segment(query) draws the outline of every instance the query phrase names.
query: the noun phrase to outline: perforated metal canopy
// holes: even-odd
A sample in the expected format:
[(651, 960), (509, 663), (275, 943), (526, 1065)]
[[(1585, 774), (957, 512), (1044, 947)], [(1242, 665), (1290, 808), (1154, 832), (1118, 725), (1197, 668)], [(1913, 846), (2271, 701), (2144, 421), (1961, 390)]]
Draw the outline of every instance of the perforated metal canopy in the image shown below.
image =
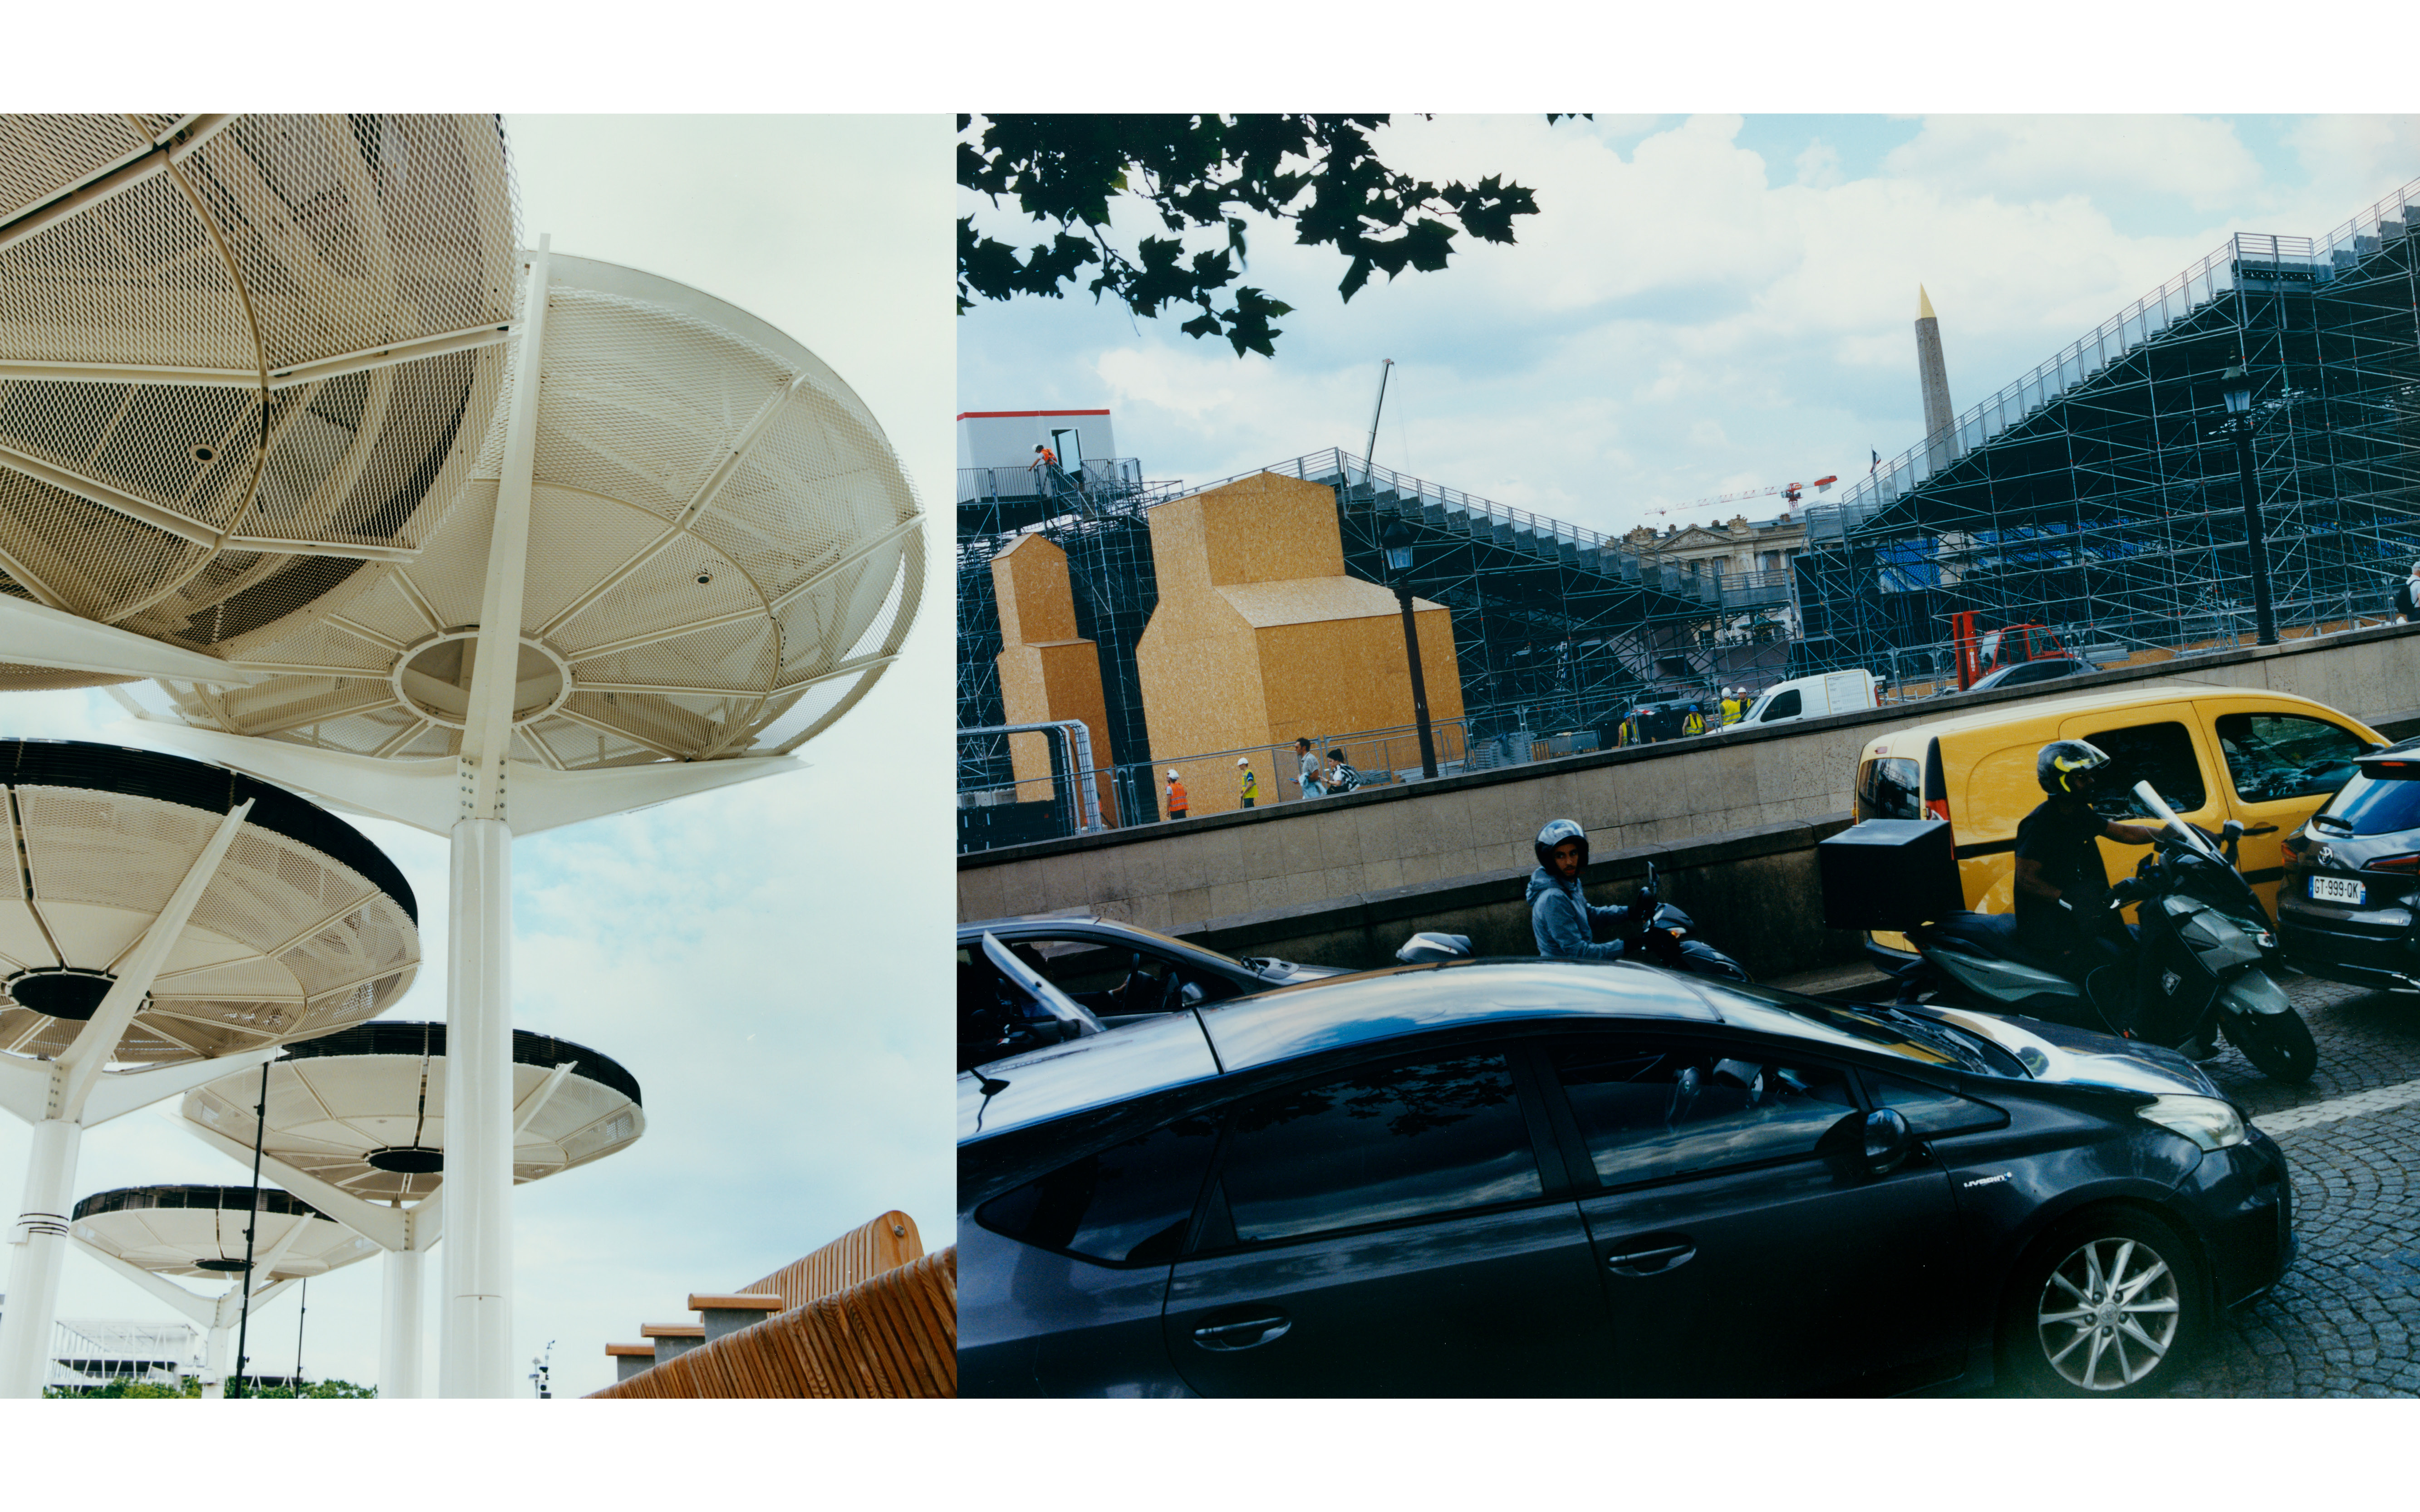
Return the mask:
[(121, 1065), (204, 1059), (328, 1032), (367, 1019), (390, 1006), (409, 988), (420, 960), (415, 905), (409, 885), (380, 850), (349, 825), (298, 796), (240, 775), (177, 756), (84, 742), (0, 740), (8, 864), (0, 867), (0, 1051), (22, 1057), (56, 1056), (68, 1048), (106, 993), (115, 968), (151, 924), (232, 807), (248, 798), (255, 805), (177, 940), (148, 996), (111, 1058)]
[[(167, 1275), (226, 1279), (244, 1273), (247, 1240), (244, 1231), (252, 1220), (254, 1194), (249, 1186), (175, 1185), (124, 1188), (88, 1196), (74, 1208), (70, 1230), (76, 1238), (141, 1269)], [(380, 1252), (378, 1246), (282, 1190), (260, 1190), (260, 1219), (252, 1241), (253, 1262), (266, 1281), (318, 1276)]]
[[(493, 116), (0, 115), (0, 592), (181, 647), (223, 656), (272, 641), (369, 588), (424, 542), (469, 472), (493, 411), (518, 291), (513, 196), (500, 122)], [(0, 662), (0, 688), (87, 686), (107, 676)]]
[[(849, 387), (803, 347), (753, 316), (686, 286), (625, 268), (556, 255), (551, 260), (512, 758), (564, 771), (791, 750), (861, 698), (895, 654), (913, 619), (923, 579), (920, 519), (912, 490), (880, 428)], [(389, 758), (442, 758), (459, 753), (506, 429), (500, 416), (462, 497), (419, 556), (349, 601), (342, 612), (241, 649), (240, 664), (285, 672), (253, 687), (219, 690), (169, 683), (179, 715), (197, 726)]]
[[(442, 1180), (445, 1026), (380, 1021), (298, 1045), (271, 1066), (263, 1153), (371, 1201), (414, 1201), (436, 1191)], [(519, 1029), (514, 1033), (515, 1181), (522, 1183), (602, 1158), (633, 1143), (645, 1130), (638, 1083), (624, 1067), (590, 1048)], [(180, 1110), (185, 1118), (248, 1148), (255, 1139), (258, 1074), (245, 1071), (189, 1092)], [(544, 1090), (555, 1069), (570, 1068), (551, 1092)]]

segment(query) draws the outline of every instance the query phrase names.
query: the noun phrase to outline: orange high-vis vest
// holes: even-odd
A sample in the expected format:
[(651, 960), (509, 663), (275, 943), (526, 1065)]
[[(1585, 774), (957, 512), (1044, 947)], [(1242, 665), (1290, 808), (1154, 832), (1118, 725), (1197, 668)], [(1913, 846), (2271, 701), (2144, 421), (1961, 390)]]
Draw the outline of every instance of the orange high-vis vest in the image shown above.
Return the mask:
[(1168, 808), (1171, 813), (1187, 810), (1189, 806), (1186, 788), (1180, 779), (1171, 779), (1168, 785)]

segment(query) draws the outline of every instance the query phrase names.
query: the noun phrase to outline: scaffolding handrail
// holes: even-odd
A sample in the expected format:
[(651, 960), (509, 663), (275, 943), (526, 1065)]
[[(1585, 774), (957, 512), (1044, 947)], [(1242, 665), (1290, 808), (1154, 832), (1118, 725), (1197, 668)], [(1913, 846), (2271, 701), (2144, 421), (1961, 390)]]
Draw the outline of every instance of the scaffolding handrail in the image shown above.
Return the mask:
[(2157, 337), (2208, 301), (2234, 289), (2251, 252), (2266, 252), (2259, 265), (2308, 267), (2319, 281), (2331, 281), (2336, 270), (2383, 244), (2391, 209), (2405, 212), (2397, 224), (2406, 225), (2412, 205), (2420, 198), (2420, 178), (2414, 179), (2321, 239), (2240, 232), (2187, 269), (1960, 416), (1944, 435), (1930, 436), (1847, 489), (1835, 504), (1807, 506), (1809, 539), (1839, 539), (1884, 505), (1901, 497), (1940, 470), (2021, 423), (2040, 409)]

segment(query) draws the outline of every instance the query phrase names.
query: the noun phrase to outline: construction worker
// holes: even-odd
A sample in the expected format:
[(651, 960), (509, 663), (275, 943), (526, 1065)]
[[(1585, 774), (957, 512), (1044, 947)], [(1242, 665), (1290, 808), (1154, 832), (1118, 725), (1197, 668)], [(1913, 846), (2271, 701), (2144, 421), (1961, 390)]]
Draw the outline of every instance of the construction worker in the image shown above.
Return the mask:
[(1737, 722), (1744, 711), (1739, 687), (1725, 687), (1722, 702), (1722, 725), (1728, 727)]
[(1239, 757), (1235, 764), (1238, 769), (1241, 807), (1248, 810), (1256, 807), (1257, 788), (1256, 776), (1252, 770), (1248, 757)]
[(1168, 818), (1171, 821), (1183, 820), (1187, 817), (1188, 800), (1186, 789), (1176, 769), (1171, 768), (1167, 771), (1166, 803)]
[(1705, 723), (1703, 716), (1698, 707), (1693, 703), (1687, 708), (1681, 731), (1682, 739), (1700, 735), (1705, 733)]

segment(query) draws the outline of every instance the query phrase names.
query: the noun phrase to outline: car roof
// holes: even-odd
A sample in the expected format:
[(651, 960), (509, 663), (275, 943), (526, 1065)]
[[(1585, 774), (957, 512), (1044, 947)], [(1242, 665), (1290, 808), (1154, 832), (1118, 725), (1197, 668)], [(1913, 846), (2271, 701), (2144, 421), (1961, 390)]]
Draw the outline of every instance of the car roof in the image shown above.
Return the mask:
[(1725, 1021), (1706, 998), (1677, 976), (1634, 964), (1516, 959), (1466, 961), (1396, 967), (1287, 986), (1210, 1007), (1159, 1017), (987, 1065), (959, 1078), (961, 1143), (1174, 1087), (1353, 1045), (1463, 1026), (1549, 1019), (1635, 1019), (1719, 1024)]
[(2115, 688), (2047, 697), (2036, 697), (1902, 727), (1875, 736), (1866, 744), (1865, 752), (1871, 755), (1875, 744), (1968, 733), (2009, 724), (2066, 717), (2071, 715), (2120, 709), (2140, 703), (2218, 697), (2254, 697), (2281, 703), (2305, 706), (2350, 717), (2313, 700), (2266, 689), (2165, 680), (2130, 684)]

